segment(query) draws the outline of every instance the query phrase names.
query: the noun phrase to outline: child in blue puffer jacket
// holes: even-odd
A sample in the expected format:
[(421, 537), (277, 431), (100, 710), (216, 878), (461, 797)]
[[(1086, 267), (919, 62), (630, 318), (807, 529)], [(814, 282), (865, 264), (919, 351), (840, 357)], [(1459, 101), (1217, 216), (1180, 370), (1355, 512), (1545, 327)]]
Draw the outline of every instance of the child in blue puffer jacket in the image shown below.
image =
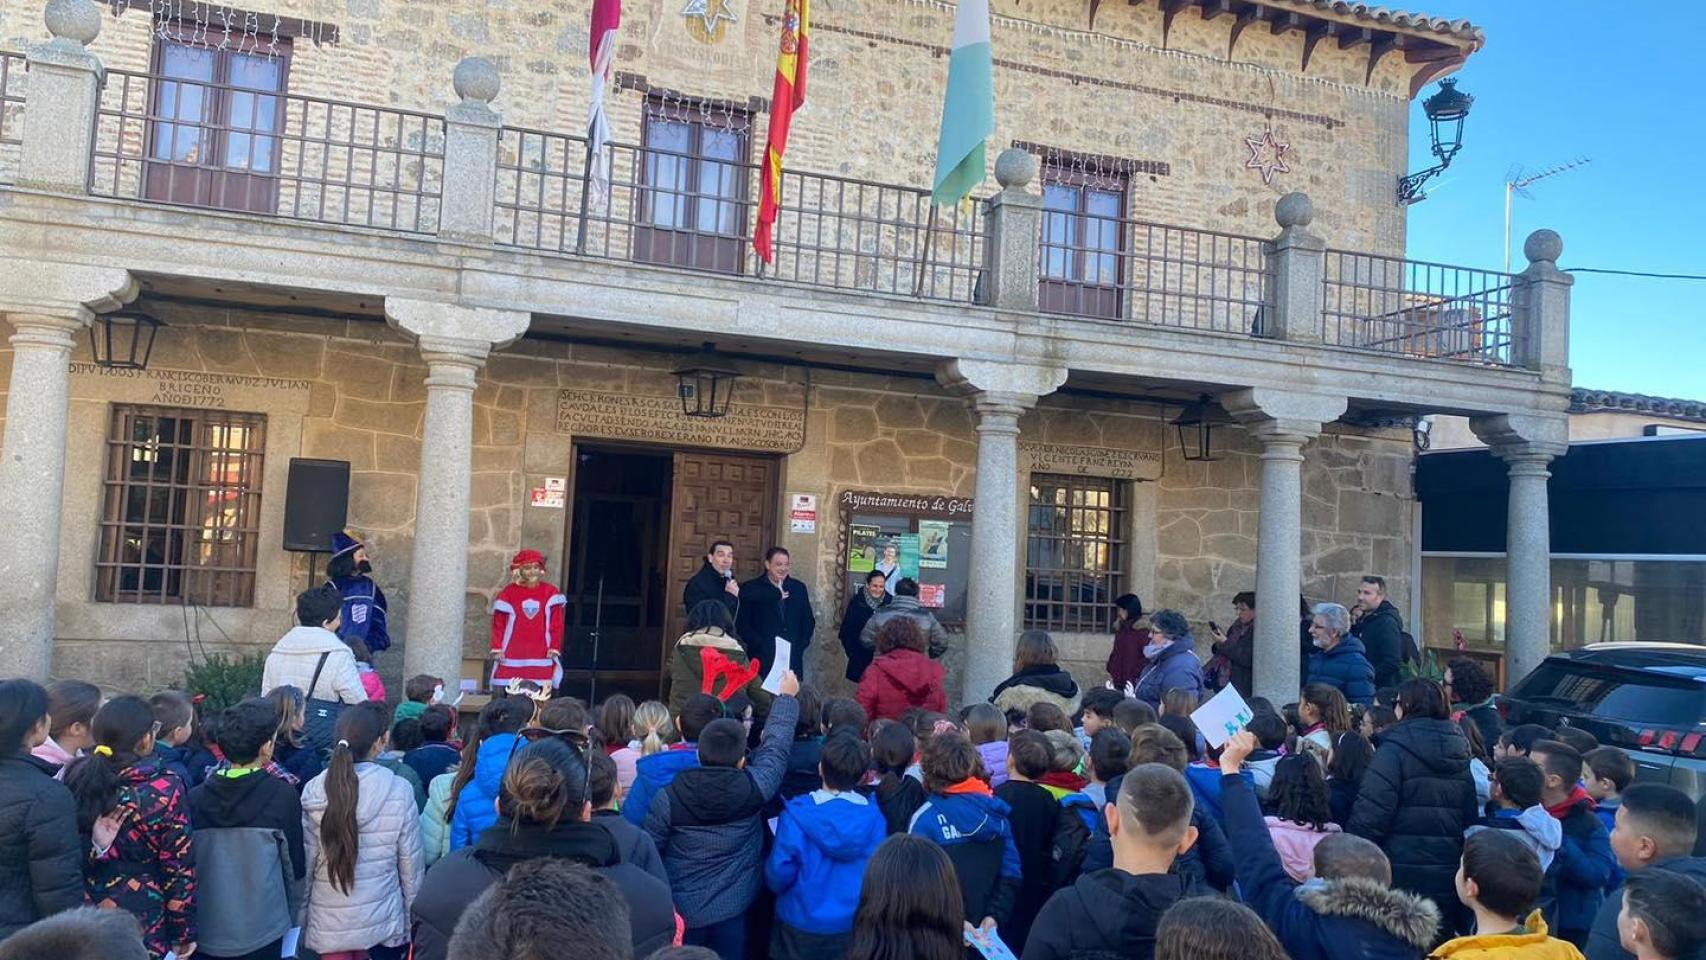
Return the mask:
[(844, 955), (858, 904), (865, 866), (887, 834), (885, 817), (874, 801), (854, 791), (871, 765), (870, 749), (852, 731), (842, 730), (823, 741), (819, 767), (823, 788), (789, 800), (779, 818), (774, 846), (764, 868), (767, 882), (778, 898), (769, 955), (782, 960)]
[(481, 833), (497, 821), (496, 799), (499, 794), (509, 758), (517, 748), (517, 733), (495, 733), (479, 745), (474, 773), (458, 793), (450, 824), (450, 850), (455, 850), (472, 845)]

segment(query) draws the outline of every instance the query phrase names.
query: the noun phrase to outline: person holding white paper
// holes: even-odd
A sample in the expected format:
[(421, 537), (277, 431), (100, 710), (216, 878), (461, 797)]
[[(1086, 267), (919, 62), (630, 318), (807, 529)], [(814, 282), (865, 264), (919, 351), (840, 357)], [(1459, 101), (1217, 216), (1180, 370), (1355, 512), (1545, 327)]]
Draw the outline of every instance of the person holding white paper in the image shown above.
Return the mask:
[(816, 624), (808, 589), (804, 583), (790, 575), (792, 558), (783, 547), (771, 547), (765, 552), (765, 573), (741, 585), (739, 611), (736, 621), (736, 633), (750, 658), (759, 662), (766, 671), (775, 659), (774, 638), (781, 637), (789, 641), (790, 649), (789, 669), (802, 677), (805, 651), (812, 641)]

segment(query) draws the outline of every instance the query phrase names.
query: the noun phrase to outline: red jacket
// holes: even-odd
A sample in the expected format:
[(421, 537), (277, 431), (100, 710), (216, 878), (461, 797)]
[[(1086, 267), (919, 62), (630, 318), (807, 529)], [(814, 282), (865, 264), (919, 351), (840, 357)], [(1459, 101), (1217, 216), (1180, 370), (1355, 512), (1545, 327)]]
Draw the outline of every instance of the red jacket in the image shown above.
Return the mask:
[(866, 671), (857, 688), (856, 697), (870, 719), (899, 719), (908, 709), (919, 708), (934, 712), (946, 712), (943, 666), (920, 652), (907, 649), (896, 649), (877, 657)]

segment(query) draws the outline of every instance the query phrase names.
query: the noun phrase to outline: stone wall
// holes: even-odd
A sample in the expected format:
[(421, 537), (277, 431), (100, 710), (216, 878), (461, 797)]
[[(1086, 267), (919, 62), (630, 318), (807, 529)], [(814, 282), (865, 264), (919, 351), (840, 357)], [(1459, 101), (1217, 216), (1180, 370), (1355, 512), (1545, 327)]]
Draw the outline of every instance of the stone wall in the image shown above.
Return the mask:
[[(1404, 244), (1404, 210), (1394, 203), (1395, 182), (1406, 162), (1410, 67), (1398, 51), (1384, 57), (1365, 85), (1367, 47), (1320, 43), (1302, 74), (1303, 32), (1244, 31), (1227, 60), (1233, 17), (1179, 16), (1165, 38), (1159, 4), (1102, 3), (1092, 33), (1084, 0), (1021, 0), (999, 6), (993, 19), (997, 130), (988, 159), (1015, 140), (1134, 163), (1129, 213), (1143, 220), (1269, 236), (1272, 199), (1295, 189), (1310, 193), (1318, 213), (1314, 228), (1336, 247), (1400, 255)], [(463, 55), (483, 55), (498, 62), (505, 85), (496, 105), (513, 125), (572, 134), (584, 130), (587, 98), (586, 39), (590, 0), (522, 4), (403, 0), (253, 0), (240, 8), (327, 23), (338, 28), (336, 43), (296, 41), (289, 79), (291, 92), (439, 112), (451, 101), (450, 70)], [(814, 8), (808, 105), (793, 124), (788, 167), (927, 188), (932, 173), (954, 6), (942, 0), (849, 0)], [(707, 0), (732, 18), (707, 33), (680, 0), (626, 3), (616, 68), (635, 79), (607, 100), (617, 138), (637, 144), (645, 88), (758, 107), (748, 156), (758, 159), (774, 72), (780, 2)], [(141, 71), (149, 64), (151, 4), (130, 0), (119, 17), (107, 12), (103, 33), (92, 48), (109, 67)], [(44, 37), (40, 0), (0, 0), (0, 46), (16, 49)], [(1269, 130), (1285, 144), (1287, 169), (1264, 184), (1244, 140)]]
[[(352, 469), (349, 525), (366, 536), (391, 602), (393, 634), (405, 637), (425, 371), (413, 346), (372, 317), (337, 318), (160, 301), (145, 304), (166, 322), (145, 375), (102, 373), (86, 365), (74, 373), (59, 596), (56, 674), (86, 676), (122, 689), (161, 687), (178, 681), (188, 649), (264, 648), (292, 624), (291, 598), (309, 579), (305, 559), (280, 550), (286, 469), (291, 456), (348, 460)], [(105, 438), (111, 403), (163, 403), (156, 381), (178, 370), (220, 374), (219, 398), (229, 408), (268, 415), (256, 602), (251, 609), (92, 603)], [(784, 454), (777, 512), (791, 493), (817, 494), (821, 513), (816, 534), (779, 534), (814, 593), (820, 627), (809, 669), (828, 689), (844, 693), (842, 653), (835, 638), (840, 557), (833, 504), (844, 489), (971, 497), (975, 484), (976, 442), (971, 414), (930, 379), (741, 361), (735, 402), (805, 410), (802, 442)], [(1047, 397), (1021, 420), (1021, 441), (1088, 453), (1144, 479), (1131, 480), (1126, 585), (1152, 607), (1180, 608), (1205, 635), (1208, 618), (1228, 622), (1232, 594), (1253, 588), (1260, 460), (1251, 441), (1235, 426), (1215, 431), (1226, 455), (1211, 464), (1182, 461), (1167, 419), (1177, 411), (1151, 404), (1070, 393)], [(486, 646), (487, 602), (505, 580), (507, 559), (522, 543), (545, 551), (554, 576), (564, 570), (565, 512), (529, 505), (529, 490), (572, 473), (575, 437), (559, 431), (559, 392), (569, 388), (643, 397), (672, 397), (677, 354), (528, 338), (494, 355), (479, 377), (475, 398), (473, 483), (465, 651), (478, 657)], [(1333, 428), (1304, 448), (1304, 589), (1312, 598), (1350, 601), (1362, 572), (1388, 575), (1394, 597), (1408, 597), (1411, 495), (1408, 434)], [(1060, 636), (1064, 659), (1085, 683), (1099, 683), (1109, 640), (1100, 633)], [(389, 683), (400, 680), (401, 652), (395, 648), (379, 661)], [(947, 659), (956, 699), (963, 640)], [(0, 348), (0, 374), (9, 374), (11, 350)], [(73, 362), (88, 361), (82, 345)]]

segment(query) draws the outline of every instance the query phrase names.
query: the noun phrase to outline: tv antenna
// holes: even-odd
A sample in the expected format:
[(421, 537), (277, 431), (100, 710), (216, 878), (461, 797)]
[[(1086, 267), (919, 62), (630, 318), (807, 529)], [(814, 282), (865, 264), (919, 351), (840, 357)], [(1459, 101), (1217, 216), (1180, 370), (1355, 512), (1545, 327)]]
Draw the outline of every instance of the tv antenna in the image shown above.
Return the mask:
[(1518, 165), (1513, 165), (1507, 173), (1504, 185), (1504, 246), (1503, 267), (1505, 274), (1510, 272), (1512, 209), (1513, 195), (1528, 199), (1534, 198), (1527, 188), (1534, 183), (1559, 175), (1592, 162), (1591, 158), (1580, 157), (1530, 174)]

